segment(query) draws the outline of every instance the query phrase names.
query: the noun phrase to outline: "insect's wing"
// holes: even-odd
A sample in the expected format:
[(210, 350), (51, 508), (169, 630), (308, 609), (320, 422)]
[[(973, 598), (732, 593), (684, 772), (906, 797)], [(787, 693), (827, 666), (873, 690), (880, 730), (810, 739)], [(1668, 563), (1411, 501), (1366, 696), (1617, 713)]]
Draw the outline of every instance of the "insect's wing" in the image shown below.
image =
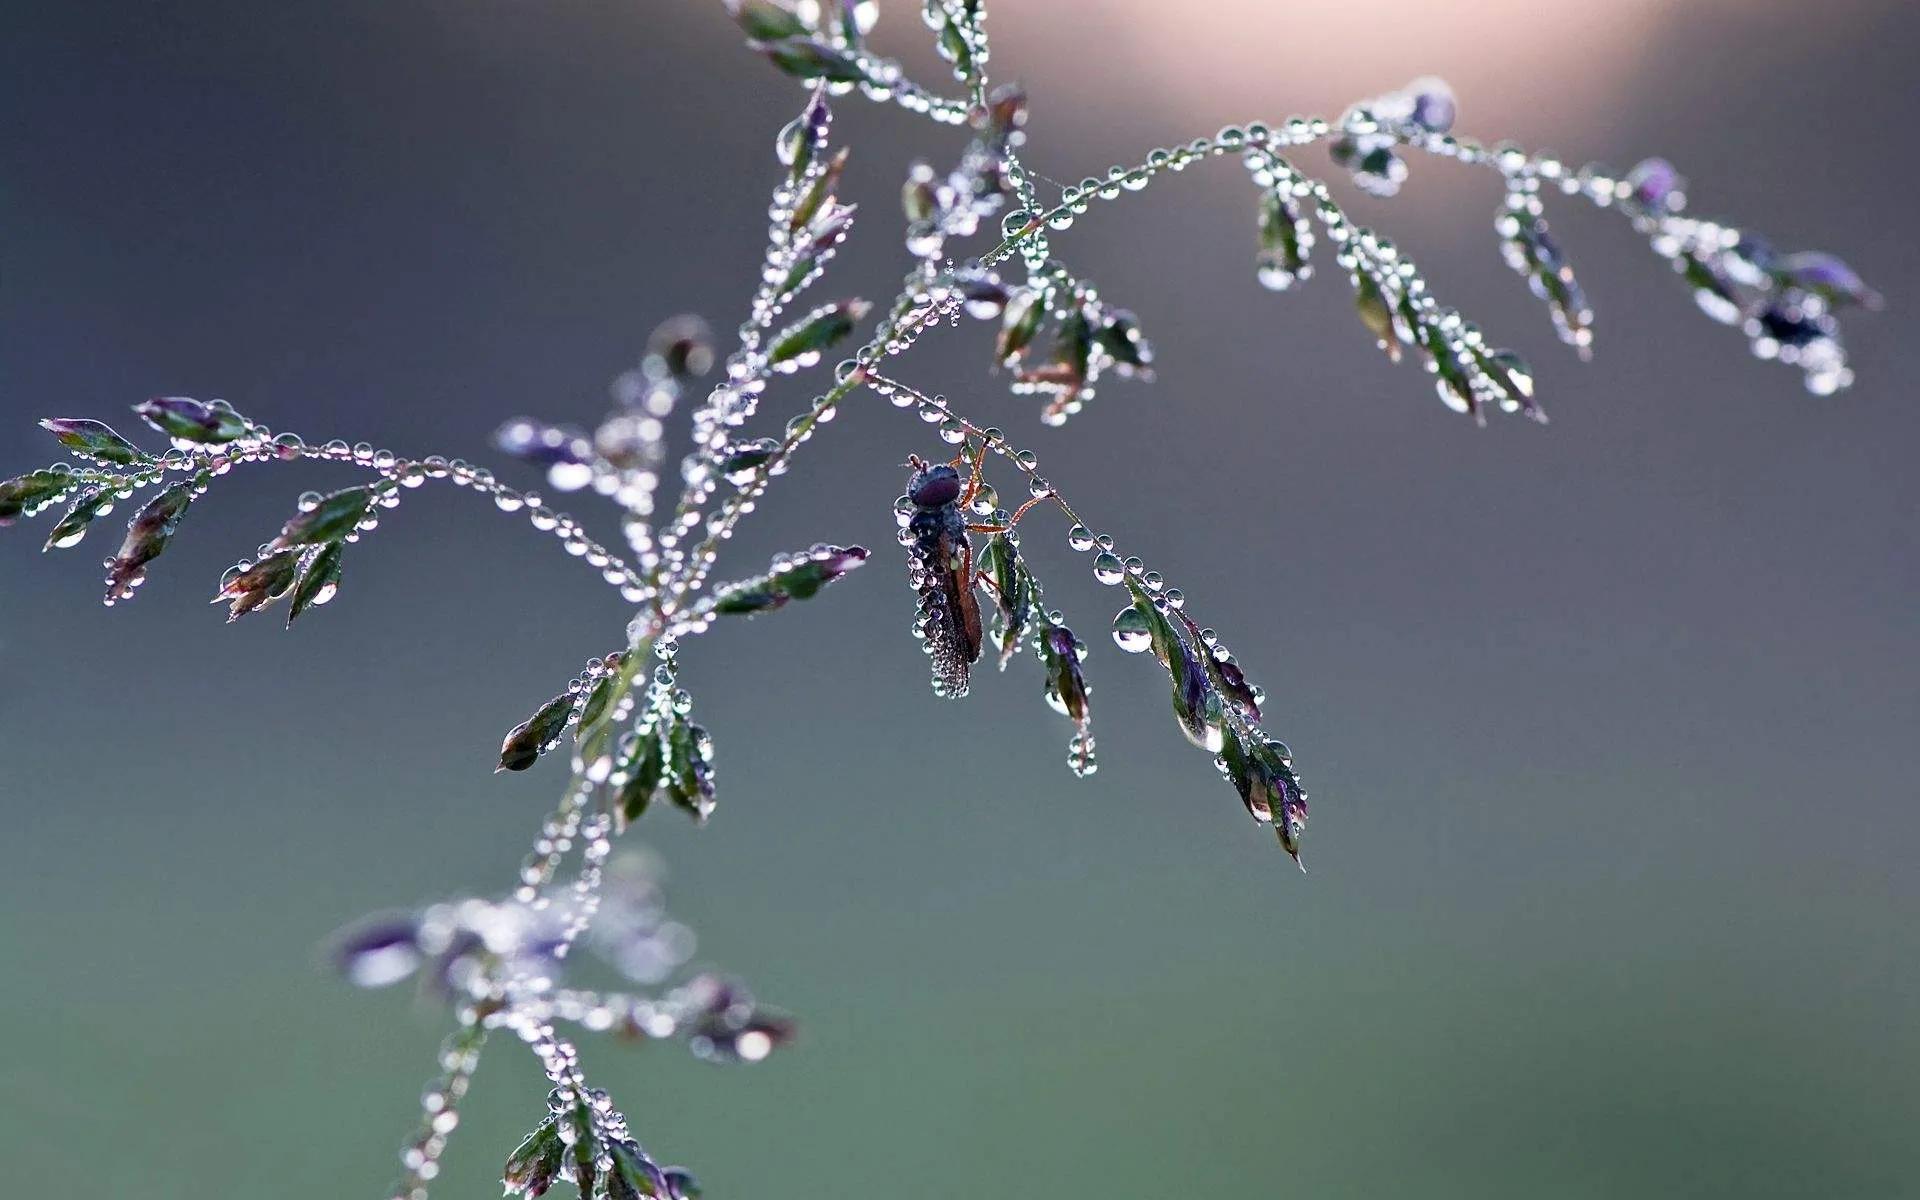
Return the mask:
[(949, 539), (948, 554), (947, 590), (953, 605), (959, 643), (968, 664), (976, 663), (982, 655), (984, 636), (982, 619), (974, 583), (973, 556), (970, 542), (964, 531)]

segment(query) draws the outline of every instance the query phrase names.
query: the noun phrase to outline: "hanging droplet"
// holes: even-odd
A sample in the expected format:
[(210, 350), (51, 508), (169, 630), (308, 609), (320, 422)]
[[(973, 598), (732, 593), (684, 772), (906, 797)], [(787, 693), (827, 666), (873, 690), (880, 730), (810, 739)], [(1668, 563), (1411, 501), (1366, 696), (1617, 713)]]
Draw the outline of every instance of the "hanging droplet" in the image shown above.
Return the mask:
[(1152, 640), (1150, 623), (1146, 615), (1134, 607), (1130, 606), (1117, 613), (1112, 626), (1112, 636), (1117, 646), (1123, 651), (1129, 653), (1141, 653), (1150, 648)]

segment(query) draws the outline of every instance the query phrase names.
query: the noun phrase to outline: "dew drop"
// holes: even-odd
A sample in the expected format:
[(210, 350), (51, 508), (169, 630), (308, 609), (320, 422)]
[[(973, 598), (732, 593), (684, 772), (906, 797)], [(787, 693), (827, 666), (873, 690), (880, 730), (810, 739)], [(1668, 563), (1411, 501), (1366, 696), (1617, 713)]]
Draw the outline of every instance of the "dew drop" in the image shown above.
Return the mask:
[(1118, 648), (1127, 653), (1141, 653), (1149, 648), (1152, 640), (1150, 624), (1147, 617), (1135, 607), (1130, 606), (1117, 613), (1112, 626), (1112, 636)]

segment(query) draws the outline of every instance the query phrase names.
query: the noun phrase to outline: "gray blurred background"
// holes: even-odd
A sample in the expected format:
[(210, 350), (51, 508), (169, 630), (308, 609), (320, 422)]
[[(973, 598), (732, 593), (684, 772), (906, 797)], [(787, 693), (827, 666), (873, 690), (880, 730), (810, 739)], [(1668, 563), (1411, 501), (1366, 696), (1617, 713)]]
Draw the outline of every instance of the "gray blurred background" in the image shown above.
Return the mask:
[[(1075, 782), (1030, 662), (952, 705), (929, 694), (889, 513), (906, 454), (939, 446), (912, 416), (863, 398), (801, 456), (722, 574), (818, 539), (866, 542), (877, 560), (820, 601), (721, 630), (686, 654), (687, 680), (720, 749), (721, 810), (704, 831), (662, 812), (641, 826), (703, 951), (804, 1020), (802, 1041), (764, 1066), (721, 1071), (669, 1052), (587, 1042), (588, 1068), (622, 1098), (646, 1144), (726, 1197), (1886, 1197), (1911, 1194), (1920, 1106), (1913, 740), (1917, 721), (1912, 208), (1920, 10), (1896, 3), (1075, 3), (1001, 2), (993, 15), (997, 73), (1031, 85), (1033, 165), (1070, 180), (1235, 120), (1326, 112), (1430, 70), (1456, 84), (1464, 130), (1623, 166), (1658, 151), (1691, 176), (1694, 207), (1856, 262), (1892, 310), (1848, 323), (1859, 386), (1823, 401), (1698, 315), (1674, 277), (1613, 217), (1564, 207), (1556, 223), (1601, 314), (1595, 363), (1577, 365), (1495, 251), (1490, 177), (1423, 160), (1398, 201), (1352, 203), (1415, 252), (1440, 291), (1534, 361), (1553, 426), (1503, 419), (1478, 432), (1369, 347), (1332, 272), (1283, 297), (1252, 282), (1253, 194), (1231, 162), (1187, 173), (1080, 221), (1058, 248), (1140, 318), (1162, 352), (1156, 385), (1113, 384), (1063, 432), (985, 373), (982, 327), (930, 341), (900, 370), (1030, 444), (1075, 504), (1183, 589), (1271, 693), (1270, 726), (1293, 744), (1315, 806), (1303, 877), (1173, 728), (1157, 668), (1114, 651), (1103, 630), (1116, 604), (1042, 514), (1026, 543), (1055, 601), (1089, 640), (1103, 771)], [(97, 565), (115, 532), (43, 560), (43, 526), (0, 532), (0, 1150), (13, 1194), (381, 1196), (444, 1021), (398, 994), (353, 994), (315, 968), (315, 946), (362, 911), (505, 885), (561, 772), (490, 775), (497, 737), (622, 630), (622, 603), (527, 526), (451, 489), (423, 489), (349, 557), (341, 599), (288, 636), (272, 616), (225, 629), (207, 602), (221, 568), (276, 529), (295, 494), (345, 477), (305, 467), (235, 473), (195, 510), (136, 605), (101, 611)], [(0, 474), (55, 457), (33, 418), (124, 413), (148, 394), (220, 395), (279, 429), (487, 460), (486, 434), (511, 413), (591, 422), (656, 319), (684, 309), (735, 324), (759, 258), (773, 134), (802, 96), (741, 48), (717, 4), (495, 0), (155, 3), (9, 4), (0, 60)], [(866, 219), (823, 293), (887, 297), (903, 266), (894, 196), (909, 159), (952, 160), (961, 136), (847, 99), (838, 106)], [(484, 1197), (545, 1089), (528, 1057), (505, 1045), (485, 1062), (440, 1195)], [(877, 43), (936, 80), (915, 5), (885, 2)], [(798, 379), (769, 399), (770, 427), (812, 392)], [(618, 539), (591, 498), (569, 507)]]

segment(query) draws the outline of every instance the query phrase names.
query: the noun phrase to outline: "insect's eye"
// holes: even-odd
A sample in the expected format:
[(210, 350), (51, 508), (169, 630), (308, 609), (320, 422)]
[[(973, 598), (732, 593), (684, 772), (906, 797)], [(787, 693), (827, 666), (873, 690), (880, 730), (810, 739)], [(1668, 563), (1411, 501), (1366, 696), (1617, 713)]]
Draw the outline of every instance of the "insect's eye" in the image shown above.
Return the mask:
[(950, 465), (940, 464), (917, 471), (908, 479), (907, 494), (912, 503), (921, 508), (937, 508), (957, 501), (962, 489), (962, 482), (959, 473)]

